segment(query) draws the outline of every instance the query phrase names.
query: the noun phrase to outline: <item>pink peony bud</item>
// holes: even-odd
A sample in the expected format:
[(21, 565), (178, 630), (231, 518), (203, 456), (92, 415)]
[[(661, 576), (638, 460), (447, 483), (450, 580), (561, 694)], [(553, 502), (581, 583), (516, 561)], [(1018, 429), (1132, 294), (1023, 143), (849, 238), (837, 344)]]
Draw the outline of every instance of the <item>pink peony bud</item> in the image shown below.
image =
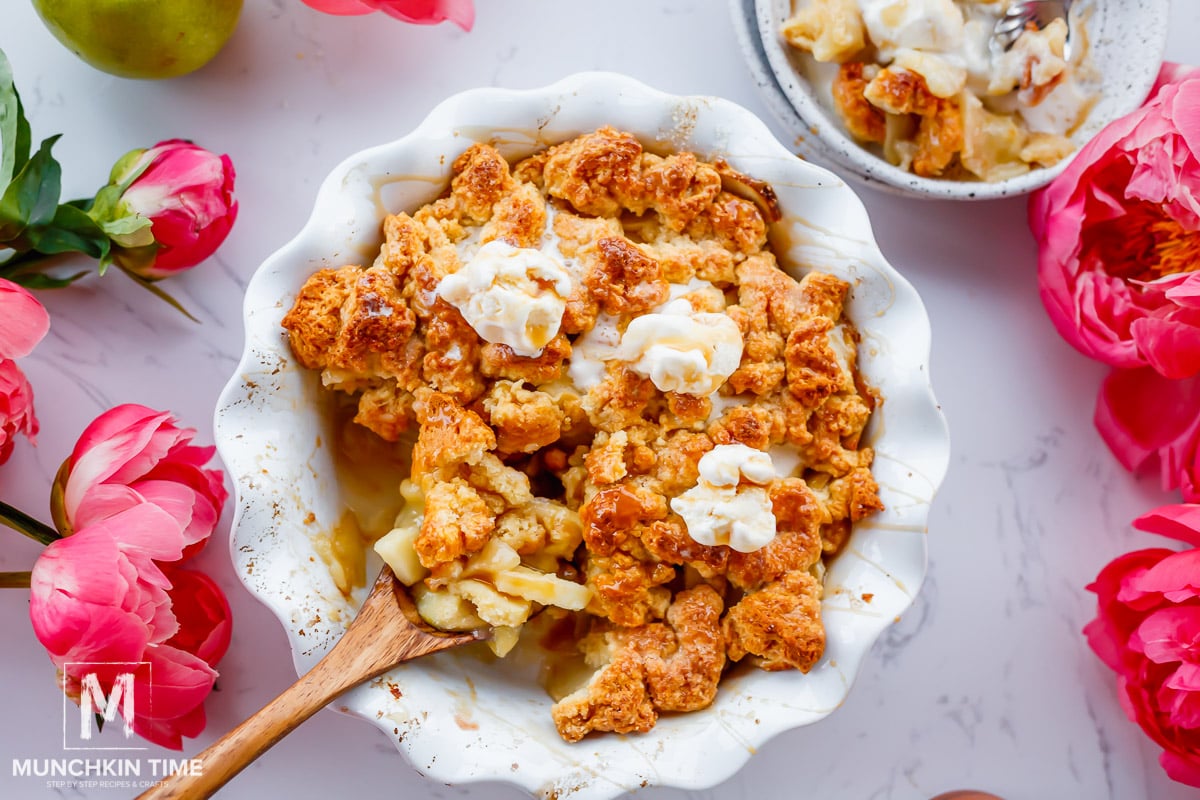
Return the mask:
[(0, 359), (16, 359), (28, 355), (46, 334), (49, 328), (49, 316), (42, 304), (26, 289), (8, 280), (0, 278)]
[(33, 440), (38, 430), (38, 424), (34, 411), (32, 389), (25, 375), (12, 359), (28, 355), (49, 330), (49, 318), (47, 312), (37, 299), (25, 289), (0, 277), (0, 465), (10, 457), (18, 433), (24, 434)]
[[(185, 140), (167, 140), (148, 149), (131, 151), (119, 160), (112, 171), (109, 185), (98, 194), (93, 214), (114, 240), (112, 258), (119, 266), (147, 279), (159, 279), (191, 268), (210, 256), (226, 238), (236, 218), (238, 207), (233, 195), (235, 172), (228, 155), (218, 156)], [(138, 224), (142, 219), (150, 222), (148, 230)], [(110, 200), (106, 195), (118, 192), (118, 196)]]
[(86, 428), (56, 480), (52, 503), (56, 525), (65, 534), (91, 526), (131, 507), (149, 503), (162, 509), (174, 520), (188, 555), (198, 550), (211, 535), (219, 519), (227, 495), (222, 471), (202, 468), (213, 456), (215, 448), (190, 445), (196, 431), (177, 427), (171, 414), (128, 403), (108, 410)]
[(472, 28), (474, 20), (474, 9), (472, 0), (303, 0), (308, 6), (323, 12), (336, 15), (359, 15), (379, 11), (406, 22), (417, 24), (435, 24), (448, 20), (468, 31)]

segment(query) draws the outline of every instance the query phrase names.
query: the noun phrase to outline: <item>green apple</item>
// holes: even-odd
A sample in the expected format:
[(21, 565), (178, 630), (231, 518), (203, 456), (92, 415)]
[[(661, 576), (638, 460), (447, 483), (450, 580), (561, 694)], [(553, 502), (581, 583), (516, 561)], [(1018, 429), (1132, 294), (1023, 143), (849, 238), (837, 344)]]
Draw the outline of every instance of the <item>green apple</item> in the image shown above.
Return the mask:
[(212, 59), (233, 33), (242, 7), (242, 0), (33, 0), (34, 7), (55, 37), (90, 65), (111, 74), (131, 78), (155, 79), (175, 77), (194, 71)]

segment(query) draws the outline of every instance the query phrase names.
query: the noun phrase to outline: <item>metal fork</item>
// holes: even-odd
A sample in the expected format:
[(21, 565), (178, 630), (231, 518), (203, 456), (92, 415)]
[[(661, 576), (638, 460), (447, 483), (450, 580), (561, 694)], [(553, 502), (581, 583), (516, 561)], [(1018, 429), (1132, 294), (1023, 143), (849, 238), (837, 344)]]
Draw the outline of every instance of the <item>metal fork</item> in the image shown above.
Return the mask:
[[(1002, 52), (1012, 47), (1031, 21), (1039, 31), (1056, 19), (1063, 19), (1070, 25), (1069, 11), (1074, 0), (1020, 0), (1011, 5), (994, 27), (991, 42), (993, 47)], [(1071, 44), (1070, 27), (1064, 49), (1064, 58), (1069, 61), (1071, 54)]]

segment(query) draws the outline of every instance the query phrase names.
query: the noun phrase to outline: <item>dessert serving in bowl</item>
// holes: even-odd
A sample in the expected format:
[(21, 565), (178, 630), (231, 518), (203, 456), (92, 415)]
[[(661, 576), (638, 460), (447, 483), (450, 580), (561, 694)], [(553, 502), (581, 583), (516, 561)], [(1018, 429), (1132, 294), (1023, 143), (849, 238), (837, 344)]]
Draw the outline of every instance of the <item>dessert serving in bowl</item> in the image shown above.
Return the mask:
[(609, 797), (648, 784), (696, 788), (721, 782), (775, 733), (822, 719), (842, 702), (876, 636), (909, 606), (924, 577), (926, 515), (949, 458), (947, 435), (928, 382), (929, 322), (913, 288), (881, 258), (861, 203), (839, 179), (790, 155), (748, 111), (717, 98), (668, 96), (620, 76), (586, 73), (538, 91), (472, 91), (443, 102), (411, 135), (346, 159), (325, 182), (306, 228), (259, 269), (246, 292), (246, 352), (216, 411), (217, 442), (237, 484), (239, 502), (231, 548), (242, 579), (284, 622), (301, 672), (315, 664), (345, 629), (381, 556), (413, 593), (422, 616), (443, 630), (491, 626), (491, 642), (413, 662), (342, 697), (339, 707), (379, 724), (420, 771), (444, 781), (503, 780), (547, 796)]
[[(1058, 0), (743, 0), (756, 6), (757, 34), (777, 87), (788, 99), (817, 145), (812, 149), (874, 183), (908, 195), (970, 199), (983, 199), (1024, 193), (1045, 185), (1066, 166), (1075, 151), (1107, 124), (1142, 104), (1157, 75), (1166, 41), (1168, 1)], [(746, 51), (757, 69), (758, 52)]]

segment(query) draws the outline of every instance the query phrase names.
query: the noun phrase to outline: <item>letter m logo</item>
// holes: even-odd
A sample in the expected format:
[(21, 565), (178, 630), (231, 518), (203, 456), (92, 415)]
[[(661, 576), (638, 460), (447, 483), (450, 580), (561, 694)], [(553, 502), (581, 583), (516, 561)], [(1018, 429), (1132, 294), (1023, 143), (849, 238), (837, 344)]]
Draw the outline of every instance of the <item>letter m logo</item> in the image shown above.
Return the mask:
[(132, 725), (135, 713), (134, 674), (129, 672), (119, 673), (115, 678), (111, 693), (106, 697), (103, 692), (98, 676), (94, 672), (84, 675), (81, 686), (80, 711), (80, 738), (87, 741), (92, 738), (93, 714), (100, 716), (106, 722), (115, 722), (117, 709), (121, 708), (124, 724), (124, 736), (129, 739), (133, 734)]
[[(139, 667), (147, 667), (141, 674), (149, 676), (149, 664), (145, 662), (97, 663), (73, 663), (64, 665), (65, 674), (74, 677), (79, 683), (78, 736), (72, 748), (68, 729), (73, 727), (68, 719), (74, 710), (64, 703), (64, 749), (147, 749), (142, 747), (112, 746), (112, 742), (122, 743), (134, 735), (133, 722), (136, 714), (135, 683), (138, 679)], [(123, 724), (123, 738), (113, 739), (104, 723), (115, 726), (119, 714)], [(112, 681), (107, 695), (101, 680), (102, 675)]]

